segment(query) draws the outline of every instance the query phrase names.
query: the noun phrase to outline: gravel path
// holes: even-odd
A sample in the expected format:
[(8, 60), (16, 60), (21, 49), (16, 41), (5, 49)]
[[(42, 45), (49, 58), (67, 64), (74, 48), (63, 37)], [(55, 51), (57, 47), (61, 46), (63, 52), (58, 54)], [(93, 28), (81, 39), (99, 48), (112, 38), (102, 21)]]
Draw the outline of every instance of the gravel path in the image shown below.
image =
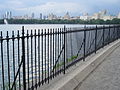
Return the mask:
[(120, 90), (120, 47), (119, 47), (108, 57), (107, 57), (105, 61), (99, 66), (97, 68), (94, 72), (93, 70), (93, 73), (88, 76), (88, 79), (87, 77), (79, 87), (78, 90)]

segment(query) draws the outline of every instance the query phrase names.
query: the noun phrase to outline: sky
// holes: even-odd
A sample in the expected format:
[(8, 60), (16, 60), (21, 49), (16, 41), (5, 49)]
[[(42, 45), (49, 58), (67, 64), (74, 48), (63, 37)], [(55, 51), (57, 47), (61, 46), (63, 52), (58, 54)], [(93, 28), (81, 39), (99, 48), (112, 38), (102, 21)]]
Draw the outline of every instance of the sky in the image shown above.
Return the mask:
[(6, 13), (4, 12), (7, 11), (12, 11), (12, 14), (15, 15), (22, 15), (27, 14), (31, 15), (31, 13), (35, 13), (35, 15), (39, 14), (40, 13), (44, 13), (42, 14), (46, 15), (50, 13), (53, 13), (57, 15), (63, 15), (67, 12), (71, 13), (70, 14), (70, 15), (77, 16), (82, 14), (83, 13), (87, 13), (92, 14), (96, 12), (98, 12), (102, 10), (107, 10), (109, 14), (113, 15), (117, 15), (120, 11), (120, 0), (0, 0), (0, 14)]

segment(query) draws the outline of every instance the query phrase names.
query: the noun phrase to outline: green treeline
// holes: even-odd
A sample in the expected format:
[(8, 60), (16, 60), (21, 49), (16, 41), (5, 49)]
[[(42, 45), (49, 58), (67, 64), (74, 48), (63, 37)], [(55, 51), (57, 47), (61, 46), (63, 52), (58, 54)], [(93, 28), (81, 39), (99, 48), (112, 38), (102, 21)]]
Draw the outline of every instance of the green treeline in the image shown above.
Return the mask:
[[(94, 20), (95, 19), (85, 21), (83, 20), (78, 19), (74, 20), (63, 20), (59, 19), (55, 20), (45, 20), (31, 19), (26, 19), (28, 20), (22, 19), (8, 19), (8, 23), (11, 24), (120, 24), (120, 19), (114, 18), (116, 19), (111, 20), (107, 20), (105, 21), (100, 19)], [(2, 18), (0, 21), (0, 24), (3, 24), (4, 23)]]
[(2, 19), (0, 19), (0, 24), (4, 24), (4, 20)]

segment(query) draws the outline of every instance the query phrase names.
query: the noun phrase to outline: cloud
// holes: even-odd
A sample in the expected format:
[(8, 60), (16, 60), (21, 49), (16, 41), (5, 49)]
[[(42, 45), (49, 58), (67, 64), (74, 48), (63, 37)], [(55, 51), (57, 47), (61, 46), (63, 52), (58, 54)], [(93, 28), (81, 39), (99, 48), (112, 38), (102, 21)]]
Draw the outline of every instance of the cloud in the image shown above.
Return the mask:
[(80, 15), (82, 13), (87, 12), (91, 14), (95, 12), (99, 12), (98, 11), (106, 9), (110, 11), (110, 12), (114, 12), (115, 13), (119, 11), (119, 6), (120, 0), (59, 0), (61, 1), (57, 0), (51, 0), (55, 2), (50, 2), (47, 0), (39, 1), (41, 0), (2, 0), (4, 1), (0, 1), (0, 12), (7, 11), (11, 10), (14, 14), (18, 15), (29, 14), (31, 15), (32, 11), (33, 12), (38, 16), (37, 14), (41, 13), (46, 14), (53, 13), (57, 15), (62, 15), (66, 13), (66, 12), (70, 12), (71, 15)]
[(89, 10), (91, 9), (86, 6), (81, 4), (69, 2), (60, 2), (62, 3), (54, 2), (47, 2), (47, 3), (40, 5), (35, 6), (26, 8), (20, 8), (16, 9), (17, 11), (29, 13), (29, 12), (33, 12), (37, 13), (41, 12), (46, 14), (53, 13), (58, 14), (62, 14), (67, 12), (78, 13), (86, 12), (91, 11)]
[(23, 2), (18, 0), (9, 0), (11, 1), (7, 1), (5, 4), (6, 6), (12, 9), (19, 8), (21, 8), (25, 6)]
[[(116, 4), (120, 1), (118, 0), (99, 0), (99, 3), (100, 2), (107, 3), (108, 4), (112, 4), (116, 3)], [(97, 1), (98, 1), (98, 0), (95, 0)]]
[(103, 5), (108, 4), (118, 4), (116, 3), (120, 2), (120, 0), (82, 0), (79, 2), (83, 2), (85, 4), (86, 2), (87, 5), (92, 4), (93, 5), (94, 4), (98, 5), (101, 4), (105, 4)]
[(4, 9), (4, 5), (0, 5), (1, 10), (3, 7)]

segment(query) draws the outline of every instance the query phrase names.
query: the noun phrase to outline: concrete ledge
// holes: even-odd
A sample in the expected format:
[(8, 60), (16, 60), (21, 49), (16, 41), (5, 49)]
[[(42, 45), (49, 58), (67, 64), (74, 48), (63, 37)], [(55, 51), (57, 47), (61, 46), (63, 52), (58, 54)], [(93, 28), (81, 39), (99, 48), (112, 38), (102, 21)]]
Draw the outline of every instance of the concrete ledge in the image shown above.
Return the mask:
[(73, 71), (66, 75), (61, 79), (59, 81), (55, 82), (55, 84), (50, 86), (47, 90), (77, 90), (77, 86), (93, 71), (98, 65), (104, 61), (107, 56), (111, 53), (119, 46), (120, 46), (120, 40), (118, 40), (116, 41), (105, 47), (104, 46), (104, 50), (103, 50), (100, 52), (99, 52), (93, 57), (91, 59), (84, 62), (79, 66), (78, 65), (77, 69), (73, 70)]

